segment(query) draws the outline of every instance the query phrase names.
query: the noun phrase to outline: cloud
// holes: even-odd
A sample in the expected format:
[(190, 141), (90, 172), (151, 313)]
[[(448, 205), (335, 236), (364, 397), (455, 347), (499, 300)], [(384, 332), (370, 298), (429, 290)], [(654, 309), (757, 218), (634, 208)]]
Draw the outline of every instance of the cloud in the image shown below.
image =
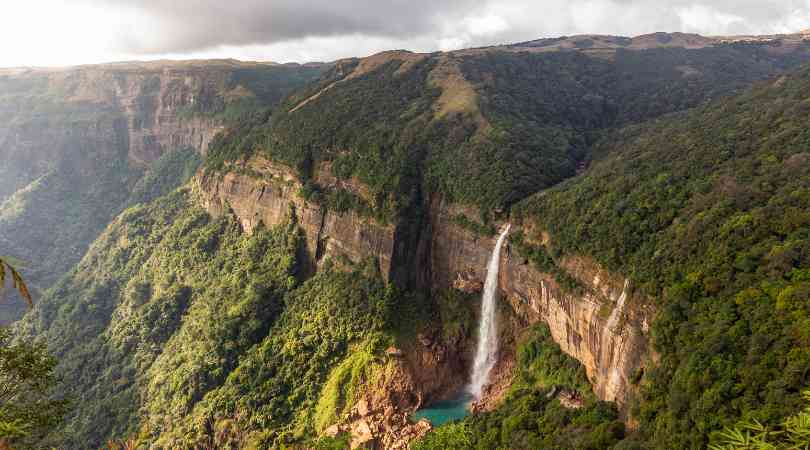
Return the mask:
[(87, 4), (103, 8), (116, 8), (121, 16), (129, 17), (129, 26), (114, 38), (122, 50), (143, 54), (194, 51), (225, 45), (271, 44), (315, 37), (327, 37), (353, 35), (400, 38), (423, 35), (437, 28), (443, 19), (461, 15), (467, 10), (478, 8), (486, 0), (354, 0), (350, 1), (328, 0), (201, 0), (189, 1), (167, 0), (80, 0)]
[(810, 0), (4, 0), (0, 17), (0, 42), (16, 42), (0, 53), (0, 66), (31, 64), (73, 64), (128, 59), (234, 57), (244, 59), (287, 61), (329, 60), (350, 56), (363, 56), (383, 50), (404, 48), (416, 51), (449, 50), (522, 41), (545, 37), (591, 33), (631, 36), (658, 31), (679, 31), (715, 35), (793, 32), (810, 28)]
[(557, 0), (201, 0), (189, 1), (167, 0), (79, 0), (89, 5), (115, 10), (129, 22), (111, 41), (121, 50), (136, 54), (179, 53), (197, 51), (219, 47), (285, 43), (311, 38), (362, 36), (388, 39), (393, 42), (420, 42), (444, 49), (468, 45), (479, 45), (563, 34), (600, 33), (632, 35), (655, 31), (683, 31), (715, 34), (780, 32), (796, 25), (797, 19), (810, 17), (810, 0)]

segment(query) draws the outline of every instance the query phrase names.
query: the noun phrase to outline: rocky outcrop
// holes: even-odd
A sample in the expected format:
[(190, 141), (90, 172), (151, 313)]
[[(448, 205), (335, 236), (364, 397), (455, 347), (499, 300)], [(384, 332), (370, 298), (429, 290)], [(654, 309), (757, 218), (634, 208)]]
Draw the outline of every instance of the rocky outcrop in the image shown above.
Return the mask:
[[(582, 292), (570, 292), (559, 285), (554, 275), (539, 271), (509, 246), (502, 253), (499, 285), (504, 297), (517, 317), (518, 326), (527, 326), (541, 321), (547, 323), (554, 339), (566, 353), (574, 357), (584, 365), (595, 392), (600, 399), (617, 402), (620, 407), (626, 406), (633, 390), (633, 381), (643, 367), (648, 348), (648, 333), (652, 312), (641, 299), (633, 296), (632, 286), (627, 279), (608, 272), (587, 258), (568, 257), (561, 262), (563, 270), (578, 280), (582, 287)], [(464, 212), (437, 199), (432, 208), (432, 235), (431, 262), (434, 287), (444, 288), (456, 285), (457, 277), (484, 279), (487, 262), (495, 243), (495, 237), (482, 237), (456, 224), (452, 217)]]
[(222, 123), (212, 115), (198, 113), (212, 110), (222, 104), (223, 94), (230, 92), (229, 83), (230, 73), (225, 71), (192, 71), (167, 68), (157, 73), (135, 73), (120, 77), (108, 84), (114, 87), (115, 98), (111, 100), (120, 107), (127, 124), (128, 155), (131, 161), (142, 164), (148, 164), (161, 156), (164, 152), (181, 148), (193, 148), (205, 153), (214, 136), (223, 129)]
[(261, 223), (271, 226), (284, 222), (293, 212), (305, 235), (308, 256), (314, 268), (328, 260), (338, 264), (345, 260), (358, 264), (372, 258), (377, 260), (382, 274), (387, 279), (391, 271), (395, 229), (393, 225), (382, 225), (370, 218), (364, 217), (353, 211), (338, 213), (328, 210), (317, 203), (306, 201), (301, 195), (303, 186), (293, 170), (282, 165), (272, 163), (262, 158), (254, 158), (247, 165), (247, 170), (235, 170), (223, 175), (217, 174), (197, 178), (205, 208), (215, 216), (231, 212), (237, 216), (246, 232), (250, 232)]
[(374, 372), (362, 384), (352, 406), (346, 414), (324, 431), (325, 435), (334, 436), (344, 433), (349, 435), (351, 448), (407, 449), (410, 442), (423, 436), (432, 429), (431, 423), (424, 419), (415, 423), (410, 418), (415, 411), (424, 405), (426, 398), (437, 398), (446, 393), (456, 391), (466, 379), (458, 374), (463, 373), (466, 342), (459, 340), (448, 342), (432, 331), (420, 334), (406, 349), (391, 348), (386, 351), (386, 362), (377, 365)]
[[(632, 286), (627, 279), (608, 272), (586, 258), (569, 257), (562, 261), (562, 269), (578, 280), (582, 287), (581, 292), (570, 292), (559, 285), (554, 275), (541, 272), (508, 246), (502, 255), (499, 285), (505, 307), (509, 307), (512, 324), (506, 327), (513, 337), (519, 335), (520, 329), (541, 321), (547, 323), (555, 340), (565, 352), (582, 362), (599, 398), (625, 406), (633, 390), (633, 380), (643, 368), (647, 347), (649, 323), (652, 314), (633, 293)], [(337, 261), (344, 259), (357, 263), (372, 258), (378, 259), (383, 274), (389, 276), (401, 262), (395, 262), (395, 249), (397, 244), (396, 225), (384, 225), (354, 212), (335, 213), (305, 200), (298, 194), (303, 186), (292, 170), (260, 158), (254, 158), (244, 170), (234, 170), (222, 176), (214, 175), (197, 179), (205, 207), (214, 214), (233, 212), (249, 232), (260, 222), (269, 225), (281, 223), (293, 209), (306, 235), (308, 252), (316, 266), (327, 258)], [(411, 267), (402, 270), (427, 271), (431, 289), (458, 289), (467, 292), (479, 292), (495, 239), (479, 235), (459, 225), (455, 219), (460, 213), (471, 217), (471, 212), (442, 202), (437, 197), (430, 206), (430, 220), (422, 234), (428, 267)], [(416, 342), (430, 351), (407, 355), (430, 355), (431, 360), (409, 361), (420, 368), (414, 380), (424, 393), (437, 393), (450, 385), (436, 381), (434, 376), (450, 357), (432, 336), (422, 335)], [(496, 370), (496, 379), (510, 376), (513, 351), (505, 347)], [(495, 384), (487, 391), (497, 398), (504, 389)], [(362, 186), (340, 186), (362, 195)], [(316, 172), (315, 179), (329, 180), (328, 174)], [(318, 171), (328, 171), (328, 166), (321, 166)], [(419, 373), (430, 374), (422, 378)]]
[[(515, 342), (522, 329), (541, 321), (547, 323), (555, 340), (563, 350), (583, 364), (599, 398), (626, 406), (634, 391), (633, 383), (646, 360), (650, 312), (634, 294), (631, 283), (623, 277), (607, 272), (586, 258), (568, 257), (561, 262), (562, 269), (580, 283), (582, 290), (572, 292), (561, 287), (553, 274), (541, 272), (508, 245), (502, 255), (499, 285), (501, 292), (501, 349), (491, 385), (486, 388), (484, 399), (475, 405), (476, 410), (493, 410), (508, 390), (515, 362)], [(234, 213), (248, 233), (261, 223), (270, 226), (282, 223), (293, 213), (306, 236), (307, 252), (314, 270), (325, 261), (360, 263), (374, 257), (388, 280), (403, 262), (397, 259), (398, 232), (396, 224), (383, 224), (352, 211), (337, 214), (301, 196), (303, 185), (291, 168), (255, 156), (250, 161), (223, 174), (199, 175), (196, 181), (203, 204), (214, 215)], [(427, 424), (412, 424), (408, 419), (411, 413), (424, 404), (460, 389), (465, 382), (471, 347), (469, 342), (444, 342), (438, 329), (418, 334), (410, 348), (392, 348), (386, 353), (393, 368), (377, 385), (365, 386), (362, 397), (350, 414), (329, 429), (329, 433), (351, 433), (353, 447), (405, 448), (409, 441), (429, 431)], [(424, 279), (433, 290), (456, 289), (471, 293), (480, 291), (495, 238), (479, 235), (454, 220), (460, 213), (473, 218), (471, 211), (444, 203), (438, 198), (431, 203), (429, 219), (421, 233), (416, 260), (426, 261), (426, 267), (402, 267), (398, 269), (426, 273), (414, 279)], [(328, 164), (315, 169), (314, 180), (329, 185), (339, 183), (329, 173)], [(368, 194), (359, 182), (342, 180), (339, 187), (362, 197)], [(579, 406), (580, 400), (570, 395), (563, 400), (572, 408)], [(538, 240), (545, 242), (552, 238), (541, 232)]]
[(66, 161), (87, 165), (100, 156), (107, 159), (124, 157), (137, 165), (146, 166), (167, 151), (190, 147), (205, 152), (214, 135), (222, 129), (220, 120), (215, 119), (214, 114), (224, 106), (226, 99), (245, 91), (236, 89), (233, 81), (234, 65), (213, 62), (202, 63), (128, 64), (89, 66), (56, 70), (31, 70), (7, 75), (0, 79), (0, 86), (7, 95), (0, 104), (0, 153), (6, 163), (5, 171), (14, 176), (0, 183), (0, 197), (8, 195)]

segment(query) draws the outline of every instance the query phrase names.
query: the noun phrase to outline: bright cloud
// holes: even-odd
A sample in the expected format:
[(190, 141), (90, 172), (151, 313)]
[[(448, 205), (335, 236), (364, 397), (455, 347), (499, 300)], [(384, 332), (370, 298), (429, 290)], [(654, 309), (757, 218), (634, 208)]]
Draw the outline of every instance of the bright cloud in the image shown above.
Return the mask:
[(400, 48), (422, 51), (448, 50), (472, 46), (489, 45), (563, 35), (594, 33), (632, 36), (657, 31), (680, 31), (707, 34), (756, 34), (790, 32), (810, 28), (810, 0), (554, 0), (276, 0), (20, 0), (3, 0), (0, 10), (0, 66), (63, 65), (134, 59), (231, 57), (242, 59), (286, 61), (334, 60), (341, 57), (366, 55), (387, 49)]

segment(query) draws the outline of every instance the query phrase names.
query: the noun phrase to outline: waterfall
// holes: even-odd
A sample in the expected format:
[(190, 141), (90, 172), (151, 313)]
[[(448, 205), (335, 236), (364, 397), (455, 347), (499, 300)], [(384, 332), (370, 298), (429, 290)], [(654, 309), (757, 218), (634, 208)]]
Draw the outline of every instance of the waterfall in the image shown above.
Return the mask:
[(483, 292), (479, 330), (478, 343), (470, 383), (467, 389), (476, 399), (480, 399), (483, 387), (487, 384), (490, 372), (496, 363), (498, 343), (496, 316), (496, 299), (498, 287), (498, 280), (501, 248), (512, 225), (507, 225), (499, 237), (488, 264), (486, 279)]

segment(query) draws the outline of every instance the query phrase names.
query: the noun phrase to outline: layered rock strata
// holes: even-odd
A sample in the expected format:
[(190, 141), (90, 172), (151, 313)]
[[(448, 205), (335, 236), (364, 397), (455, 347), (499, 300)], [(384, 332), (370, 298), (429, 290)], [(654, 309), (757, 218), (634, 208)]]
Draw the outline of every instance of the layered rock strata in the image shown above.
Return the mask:
[[(382, 273), (389, 277), (397, 270), (425, 271), (432, 290), (455, 288), (474, 292), (485, 277), (486, 264), (494, 245), (494, 238), (480, 236), (457, 224), (455, 217), (469, 212), (435, 198), (430, 207), (429, 221), (421, 232), (419, 260), (428, 261), (427, 267), (396, 267), (404, 262), (396, 257), (397, 225), (383, 225), (354, 212), (336, 213), (304, 200), (299, 194), (302, 184), (290, 169), (263, 159), (255, 159), (250, 162), (250, 170), (197, 178), (205, 207), (215, 215), (231, 212), (237, 216), (246, 230), (251, 231), (260, 221), (269, 226), (280, 223), (288, 217), (292, 207), (306, 235), (308, 251), (315, 266), (327, 259), (360, 262), (373, 258), (379, 262)], [(564, 351), (583, 363), (598, 398), (626, 406), (634, 389), (633, 385), (643, 367), (648, 348), (648, 332), (652, 313), (639, 298), (634, 297), (631, 283), (627, 279), (608, 272), (587, 258), (566, 257), (560, 267), (582, 285), (580, 292), (569, 292), (558, 284), (554, 275), (540, 271), (508, 245), (502, 255), (499, 285), (503, 302), (509, 306), (513, 320), (512, 328), (526, 327), (539, 322), (547, 323), (554, 339)], [(510, 370), (513, 352), (505, 349), (496, 370), (496, 379)], [(510, 330), (516, 336), (520, 330)]]

